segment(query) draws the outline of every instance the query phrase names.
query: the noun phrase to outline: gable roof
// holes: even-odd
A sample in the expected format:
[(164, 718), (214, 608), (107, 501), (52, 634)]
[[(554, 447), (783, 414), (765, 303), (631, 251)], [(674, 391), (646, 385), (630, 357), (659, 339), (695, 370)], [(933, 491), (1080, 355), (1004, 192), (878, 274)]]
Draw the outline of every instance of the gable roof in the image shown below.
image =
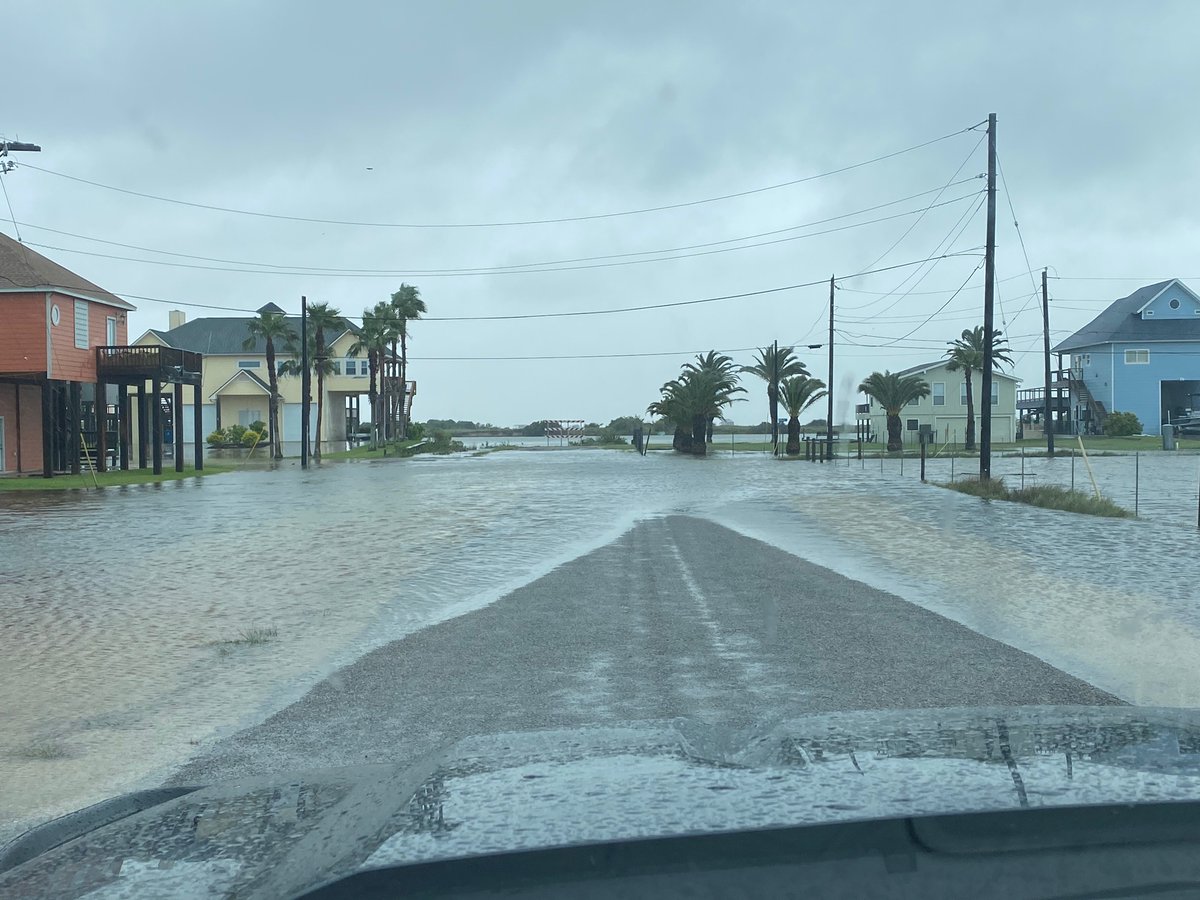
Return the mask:
[[(919, 374), (924, 374), (929, 371), (936, 368), (944, 368), (949, 361), (945, 359), (919, 364), (899, 371), (893, 374), (904, 376)], [(1020, 382), (1020, 379), (1008, 373), (993, 369), (993, 378), (1004, 378), (1014, 382)]]
[(1200, 319), (1143, 319), (1140, 315), (1141, 310), (1169, 286), (1176, 284), (1194, 296), (1196, 295), (1175, 278), (1140, 288), (1126, 297), (1117, 300), (1076, 333), (1055, 346), (1052, 352), (1062, 352), (1101, 344), (1171, 340), (1176, 341), (1200, 341)]
[(227, 387), (235, 381), (241, 379), (245, 379), (250, 380), (253, 385), (261, 389), (264, 394), (270, 395), (270, 385), (260, 377), (249, 370), (243, 369), (239, 369), (221, 385), (215, 389), (209, 398), (211, 402), (216, 399)]
[(132, 312), (136, 307), (6, 235), (0, 232), (0, 292), (57, 289), (64, 293), (99, 302)]
[[(249, 335), (248, 324), (257, 317), (204, 317), (187, 322), (174, 329), (166, 330), (152, 330), (154, 335), (171, 347), (200, 352), (206, 355), (264, 355), (266, 351), (265, 341), (259, 338), (249, 350), (242, 345)], [(330, 346), (347, 331), (357, 333), (359, 329), (348, 320), (342, 319), (344, 328), (335, 335), (328, 336), (327, 342)], [(299, 336), (301, 328), (300, 316), (285, 316), (285, 320)], [(276, 350), (281, 356), (288, 354), (284, 348), (277, 345)]]

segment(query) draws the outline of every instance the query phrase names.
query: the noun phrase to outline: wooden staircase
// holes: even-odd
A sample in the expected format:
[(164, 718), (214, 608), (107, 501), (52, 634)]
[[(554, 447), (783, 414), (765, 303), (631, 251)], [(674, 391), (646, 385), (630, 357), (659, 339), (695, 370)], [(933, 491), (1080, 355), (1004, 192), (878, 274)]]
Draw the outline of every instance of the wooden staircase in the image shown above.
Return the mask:
[(1080, 401), (1085, 402), (1092, 413), (1092, 421), (1098, 430), (1103, 431), (1104, 424), (1108, 414), (1105, 405), (1095, 397), (1082, 379), (1075, 376), (1073, 370), (1068, 370), (1072, 372), (1069, 379), (1069, 384), (1071, 395)]

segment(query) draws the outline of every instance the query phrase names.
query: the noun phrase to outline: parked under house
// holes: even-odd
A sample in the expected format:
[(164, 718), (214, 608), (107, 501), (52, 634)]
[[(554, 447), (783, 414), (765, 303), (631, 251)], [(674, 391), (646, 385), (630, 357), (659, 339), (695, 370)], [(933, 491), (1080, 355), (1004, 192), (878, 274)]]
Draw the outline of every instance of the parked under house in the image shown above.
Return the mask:
[[(902, 438), (906, 444), (918, 445), (921, 426), (931, 426), (936, 443), (962, 444), (965, 439), (967, 423), (967, 398), (965, 377), (963, 371), (952, 371), (947, 368), (948, 359), (908, 367), (896, 374), (905, 376), (918, 375), (929, 383), (931, 391), (929, 396), (912, 401), (901, 410)], [(992, 381), (991, 412), (992, 441), (999, 443), (1012, 442), (1016, 436), (1016, 387), (1020, 380), (1004, 372), (994, 372)], [(886, 412), (874, 399), (856, 405), (859, 432), (878, 440), (887, 439)], [(982, 411), (980, 372), (971, 372), (975, 417), (975, 437), (979, 438), (979, 423)]]

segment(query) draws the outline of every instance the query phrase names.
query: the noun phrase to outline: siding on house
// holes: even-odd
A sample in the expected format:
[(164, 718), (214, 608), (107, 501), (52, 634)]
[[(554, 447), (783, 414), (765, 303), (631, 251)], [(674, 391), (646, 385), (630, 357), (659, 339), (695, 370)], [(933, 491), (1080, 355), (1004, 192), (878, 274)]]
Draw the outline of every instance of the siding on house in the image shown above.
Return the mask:
[[(95, 347), (108, 345), (107, 317), (116, 318), (117, 345), (125, 345), (127, 341), (127, 323), (121, 319), (121, 311), (107, 305), (90, 301), (79, 301), (75, 298), (58, 294), (51, 294), (51, 302), (58, 307), (60, 314), (60, 323), (50, 329), (50, 364), (51, 377), (57, 380), (92, 382), (97, 380)], [(87, 304), (87, 348), (76, 347), (76, 302)]]
[[(2, 470), (7, 473), (22, 472), (28, 473), (42, 471), (42, 431), (41, 388), (37, 385), (19, 385), (0, 382), (0, 418), (4, 418), (4, 456)], [(18, 468), (18, 392), (20, 412), (20, 465)]]
[[(965, 374), (948, 370), (944, 361), (907, 368), (898, 374), (918, 374), (931, 385), (931, 395), (906, 406), (900, 412), (902, 438), (906, 443), (918, 441), (919, 426), (932, 425), (938, 443), (949, 441), (960, 443), (965, 439), (967, 420), (967, 407), (961, 400)], [(992, 439), (996, 442), (1010, 442), (1016, 439), (1016, 391), (1019, 380), (1006, 373), (997, 372), (992, 375), (998, 402), (992, 406)], [(867, 398), (868, 414), (859, 418), (869, 420), (871, 431), (881, 439), (886, 439), (886, 411), (874, 401)], [(980, 377), (978, 372), (972, 372), (972, 393), (975, 402), (976, 438), (979, 434), (980, 414), (982, 410)], [(943, 385), (943, 403), (935, 405), (933, 385)], [(913, 421), (918, 428), (908, 428)]]
[(47, 333), (46, 292), (0, 294), (0, 316), (3, 322), (4, 335), (0, 343), (0, 371), (17, 374), (44, 373), (46, 369)]
[[(1145, 433), (1159, 434), (1168, 408), (1200, 404), (1200, 393), (1184, 404), (1176, 396), (1200, 389), (1200, 299), (1178, 279), (1149, 285), (1113, 303), (1086, 326), (1055, 348), (1069, 368), (1107, 412), (1132, 412), (1140, 419)], [(1073, 415), (1078, 416), (1083, 398), (1072, 396)], [(1126, 351), (1136, 351), (1127, 362)], [(1166, 392), (1172, 402), (1163, 401)]]

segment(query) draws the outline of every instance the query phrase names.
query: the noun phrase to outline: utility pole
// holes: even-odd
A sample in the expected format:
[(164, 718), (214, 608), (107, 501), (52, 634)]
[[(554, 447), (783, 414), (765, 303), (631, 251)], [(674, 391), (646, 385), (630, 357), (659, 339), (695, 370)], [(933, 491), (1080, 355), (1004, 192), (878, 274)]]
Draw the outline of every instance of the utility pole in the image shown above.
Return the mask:
[(778, 456), (778, 413), (779, 379), (778, 341), (775, 340), (773, 346), (773, 364), (772, 383), (774, 391), (775, 401), (772, 405), (771, 413), (772, 417), (771, 429), (772, 439), (772, 456)]
[(996, 132), (997, 118), (995, 113), (990, 113), (988, 119), (987, 221), (986, 228), (984, 305), (984, 342), (981, 381), (980, 451), (979, 476), (981, 481), (989, 481), (991, 474), (991, 393), (993, 381), (995, 246), (996, 220)]
[(828, 352), (827, 414), (826, 458), (832, 463), (833, 457), (834, 377), (834, 304), (835, 278), (831, 274), (829, 298), (829, 329)]
[(1047, 269), (1043, 268), (1041, 282), (1042, 290), (1044, 362), (1044, 383), (1045, 399), (1043, 416), (1048, 456), (1052, 458), (1055, 454), (1054, 439), (1054, 425), (1052, 415), (1050, 335), (1048, 305)]
[(302, 399), (301, 438), (301, 467), (307, 470), (309, 463), (309, 425), (310, 399), (310, 376), (307, 337), (307, 303), (306, 296), (302, 296), (301, 309), (301, 364), (302, 370), (301, 377)]

